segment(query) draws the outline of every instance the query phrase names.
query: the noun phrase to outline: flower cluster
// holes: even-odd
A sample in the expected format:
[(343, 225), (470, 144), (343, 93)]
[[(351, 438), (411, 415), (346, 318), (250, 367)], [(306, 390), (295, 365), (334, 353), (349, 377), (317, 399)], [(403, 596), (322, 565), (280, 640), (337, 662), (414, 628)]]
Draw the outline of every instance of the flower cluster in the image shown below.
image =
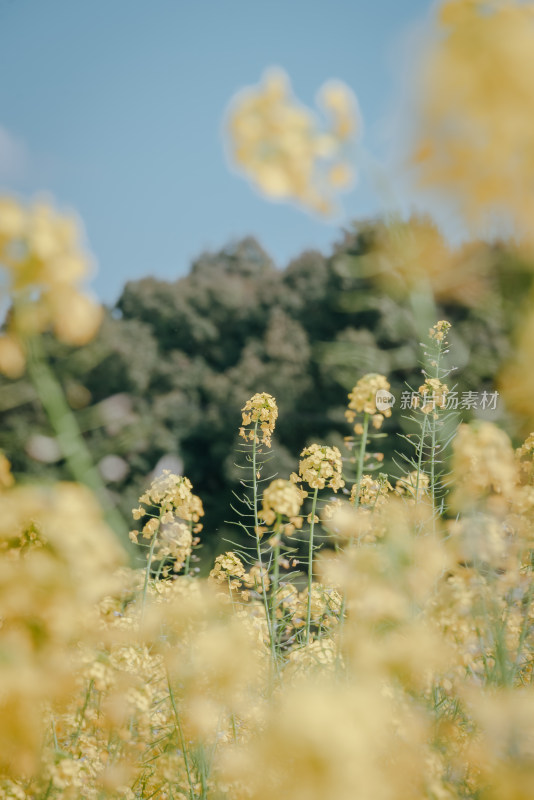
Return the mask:
[[(75, 676), (80, 667), (78, 641), (95, 642), (94, 605), (116, 585), (112, 574), (124, 557), (112, 533), (105, 524), (97, 504), (88, 490), (75, 484), (63, 483), (52, 487), (14, 486), (1, 490), (0, 549), (0, 599), (1, 613), (0, 636), (0, 685), (0, 795), (4, 777), (15, 774), (31, 775), (38, 764), (43, 745), (46, 721), (43, 711), (46, 703), (55, 703), (58, 712), (63, 711), (76, 693)], [(12, 796), (21, 796), (17, 789)]]
[(453, 473), (456, 479), (453, 501), (456, 508), (465, 509), (485, 500), (494, 511), (501, 512), (514, 495), (519, 476), (518, 463), (508, 436), (495, 425), (489, 422), (482, 422), (474, 425), (461, 424), (453, 443)]
[(11, 302), (6, 332), (0, 336), (0, 372), (12, 378), (18, 377), (25, 371), (27, 339), (51, 328), (58, 340), (71, 345), (83, 345), (93, 338), (99, 328), (103, 310), (89, 295), (79, 290), (79, 284), (89, 273), (91, 262), (80, 246), (80, 236), (77, 220), (57, 214), (50, 206), (40, 203), (26, 209), (13, 199), (0, 196), (0, 265), (6, 273), (7, 292)]
[(305, 481), (312, 489), (323, 489), (327, 487), (336, 492), (345, 485), (342, 476), (342, 461), (341, 454), (338, 448), (321, 445), (315, 443), (304, 449), (301, 453), (301, 459), (299, 463), (299, 474), (292, 473), (291, 479), (295, 482)]
[(531, 432), (520, 447), (516, 449), (515, 454), (518, 462), (521, 478), (523, 483), (531, 485), (534, 483), (534, 432)]
[(332, 211), (332, 196), (352, 183), (351, 163), (343, 155), (344, 146), (353, 140), (358, 126), (357, 104), (354, 96), (347, 86), (336, 81), (322, 87), (318, 97), (330, 121), (330, 129), (323, 131), (318, 127), (314, 115), (293, 99), (288, 78), (281, 70), (268, 72), (259, 88), (245, 90), (236, 97), (229, 115), (228, 125), (230, 152), (235, 165), (245, 173), (262, 192), (275, 199), (293, 201), (315, 212), (328, 213)]
[[(367, 414), (372, 416), (373, 426), (377, 429), (381, 427), (384, 417), (391, 417), (391, 408), (382, 409), (379, 414), (376, 404), (377, 392), (382, 391), (389, 392), (390, 385), (385, 376), (375, 373), (370, 373), (361, 378), (354, 387), (348, 396), (349, 402), (348, 408), (345, 412), (345, 417), (350, 424), (353, 424), (358, 414)], [(354, 429), (357, 434), (362, 432), (362, 428), (361, 424), (357, 424)]]
[[(204, 513), (202, 502), (192, 491), (192, 485), (188, 478), (174, 474), (169, 470), (165, 470), (156, 477), (149, 488), (139, 499), (140, 505), (132, 511), (133, 519), (138, 520), (148, 517), (141, 530), (141, 535), (144, 540), (152, 542), (151, 553), (146, 556), (163, 563), (168, 559), (173, 560), (173, 571), (179, 572), (187, 561), (192, 552), (192, 548), (200, 542), (196, 535), (203, 529), (199, 519)], [(139, 543), (139, 533), (133, 529), (129, 535), (133, 543)], [(163, 566), (163, 574), (168, 574), (168, 568)]]
[[(271, 446), (271, 439), (278, 414), (278, 409), (275, 399), (269, 394), (264, 392), (262, 393), (257, 393), (251, 398), (246, 403), (242, 410), (242, 426), (239, 431), (240, 436), (246, 440), (252, 441), (258, 444), (262, 443), (269, 447)], [(261, 431), (261, 441), (258, 433), (258, 427)], [(252, 426), (252, 430), (245, 430), (248, 426)]]
[[(274, 479), (263, 492), (261, 517), (267, 526), (272, 526), (277, 518), (287, 518), (292, 527), (291, 532), (295, 528), (300, 528), (302, 524), (302, 520), (299, 514), (305, 495), (305, 493), (292, 481), (281, 479)], [(285, 525), (284, 529), (287, 535), (289, 526)]]
[(210, 578), (217, 583), (226, 585), (232, 590), (240, 589), (246, 578), (246, 570), (240, 558), (233, 551), (229, 551), (216, 557), (214, 565), (210, 573)]
[(359, 482), (353, 485), (350, 498), (353, 503), (358, 490), (359, 506), (369, 506), (372, 508), (379, 508), (384, 505), (389, 493), (394, 491), (385, 474), (380, 474), (378, 478), (374, 478), (372, 475), (364, 474)]
[(447, 344), (445, 338), (447, 335), (451, 327), (452, 327), (450, 322), (443, 320), (439, 320), (433, 327), (429, 329), (429, 334), (430, 338), (434, 340), (443, 344)]
[[(422, 405), (421, 410), (425, 415), (435, 411), (436, 408), (446, 408), (447, 400), (446, 396), (449, 391), (449, 387), (437, 378), (432, 378), (428, 377), (423, 384), (419, 387), (418, 391), (422, 398)], [(412, 406), (416, 408), (419, 406), (420, 399), (416, 394), (412, 399)]]
[(499, 220), (499, 215), (526, 237), (531, 237), (531, 221), (534, 211), (531, 187), (534, 179), (533, 138), (529, 109), (534, 102), (534, 15), (532, 4), (508, 0), (470, 0), (466, 2), (448, 0), (440, 6), (434, 47), (429, 48), (421, 72), (422, 79), (419, 112), (419, 134), (413, 156), (422, 185), (449, 194), (471, 224)]
[(454, 249), (429, 217), (414, 216), (407, 220), (398, 220), (379, 227), (374, 236), (369, 255), (364, 257), (370, 275), (374, 282), (389, 293), (403, 298), (424, 286), (428, 287), (438, 301), (459, 303), (474, 306), (488, 290), (487, 278), (490, 262), (487, 251), (479, 242), (468, 242), (458, 249)]
[(398, 479), (395, 486), (395, 494), (399, 496), (418, 500), (420, 495), (428, 491), (430, 484), (430, 480), (428, 475), (421, 471), (413, 470), (402, 478)]

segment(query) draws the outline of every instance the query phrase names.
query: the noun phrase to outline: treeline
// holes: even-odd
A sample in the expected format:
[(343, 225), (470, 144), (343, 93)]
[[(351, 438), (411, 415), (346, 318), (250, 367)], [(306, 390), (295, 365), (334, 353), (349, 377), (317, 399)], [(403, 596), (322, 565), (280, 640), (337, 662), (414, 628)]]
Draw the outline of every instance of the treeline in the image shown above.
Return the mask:
[[(241, 408), (250, 395), (264, 390), (276, 396), (280, 413), (275, 435), (272, 471), (286, 475), (296, 467), (300, 450), (313, 440), (342, 446), (343, 437), (351, 432), (343, 416), (348, 392), (366, 371), (386, 374), (398, 399), (406, 381), (416, 388), (420, 383), (418, 298), (431, 291), (437, 317), (452, 321), (451, 340), (457, 363), (456, 381), (460, 390), (491, 390), (500, 365), (510, 352), (509, 336), (519, 297), (530, 291), (530, 270), (509, 247), (479, 243), (451, 252), (429, 221), (417, 219), (409, 223), (376, 221), (357, 223), (344, 232), (330, 254), (306, 251), (282, 270), (277, 270), (266, 252), (250, 237), (214, 253), (204, 253), (194, 262), (188, 275), (169, 282), (149, 278), (127, 283), (115, 307), (108, 309), (99, 336), (84, 348), (69, 350), (50, 337), (45, 345), (94, 458), (119, 506), (128, 516), (156, 464), (181, 465), (206, 505), (205, 539), (222, 534), (239, 473), (234, 464)], [(27, 379), (12, 383), (2, 378), (0, 406), (3, 412), (0, 445), (12, 459), (14, 471), (23, 479), (36, 474), (53, 479), (67, 476), (40, 406)], [(379, 441), (386, 455), (385, 470), (394, 472), (392, 436)], [(399, 406), (383, 429), (390, 432), (405, 425)]]

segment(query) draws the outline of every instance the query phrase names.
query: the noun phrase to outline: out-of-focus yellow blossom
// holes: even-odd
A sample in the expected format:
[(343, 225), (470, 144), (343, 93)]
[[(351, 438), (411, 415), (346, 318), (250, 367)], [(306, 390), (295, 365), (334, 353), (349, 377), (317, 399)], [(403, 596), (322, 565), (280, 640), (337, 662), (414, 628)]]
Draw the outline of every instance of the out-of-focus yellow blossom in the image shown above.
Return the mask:
[[(265, 393), (256, 393), (253, 397), (248, 400), (242, 410), (242, 426), (239, 432), (241, 437), (247, 440), (265, 444), (268, 448), (271, 446), (271, 437), (274, 431), (276, 420), (278, 416), (278, 410), (275, 398), (269, 394)], [(261, 441), (258, 433), (258, 427), (262, 434)], [(248, 426), (252, 426), (251, 430), (245, 430)]]
[(466, 510), (484, 501), (494, 512), (504, 512), (513, 498), (518, 482), (519, 475), (518, 466), (511, 443), (506, 433), (490, 422), (483, 422), (471, 425), (462, 424), (453, 442), (453, 475), (455, 483), (452, 499), (455, 509)]
[(345, 485), (342, 476), (342, 464), (341, 453), (337, 447), (331, 447), (315, 443), (304, 449), (301, 453), (301, 459), (299, 463), (299, 476), (293, 473), (291, 477), (294, 483), (302, 481), (306, 482), (313, 489), (331, 488), (335, 493)]
[(356, 100), (353, 94), (344, 83), (336, 81), (330, 81), (321, 87), (318, 96), (319, 102), (332, 119), (332, 133), (338, 140), (342, 141), (351, 137), (357, 132), (358, 124), (357, 107)]
[(236, 800), (270, 800), (277, 796), (286, 796), (296, 800), (323, 800), (328, 797), (346, 800), (357, 798), (424, 797), (422, 786), (424, 779), (420, 767), (425, 728), (419, 724), (418, 715), (407, 710), (403, 713), (398, 705), (380, 693), (378, 685), (346, 686), (307, 679), (287, 687), (266, 710), (264, 725), (239, 748), (230, 748), (219, 757), (218, 771), (221, 783), (228, 786), (230, 796)]
[[(335, 507), (331, 503), (326, 516), (323, 508), (322, 520), (324, 526), (335, 539), (342, 543), (348, 542), (361, 544), (374, 542), (385, 535), (385, 523), (380, 512), (384, 508), (379, 501), (377, 508), (360, 505), (356, 508), (352, 503), (341, 501)], [(353, 500), (355, 492), (355, 485), (351, 492), (351, 500)], [(381, 502), (386, 498), (379, 498)]]
[(88, 490), (73, 484), (60, 484), (52, 488), (16, 487), (0, 491), (0, 653), (0, 774), (29, 774), (36, 768), (43, 743), (45, 702), (54, 701), (61, 707), (70, 697), (78, 659), (77, 644), (82, 638), (89, 642), (94, 636), (91, 624), (94, 604), (114, 587), (113, 572), (123, 556), (112, 533), (103, 522), (99, 509)]
[(79, 284), (89, 274), (90, 260), (82, 250), (78, 225), (75, 219), (59, 215), (48, 205), (40, 203), (25, 209), (12, 198), (0, 197), (0, 265), (6, 276), (4, 283), (9, 303), (6, 331), (0, 336), (0, 371), (14, 379), (23, 373), (26, 359), (26, 339), (51, 328), (60, 341), (73, 345), (83, 345), (93, 338), (99, 328), (103, 310), (91, 297), (79, 289)]
[[(165, 639), (158, 637), (154, 644), (163, 657), (175, 694), (175, 702), (179, 704), (181, 720), (187, 740), (202, 741), (214, 746), (228, 713), (243, 715), (250, 713), (252, 687), (261, 686), (264, 679), (265, 656), (263, 624), (245, 611), (236, 611), (225, 595), (215, 592), (209, 584), (178, 578), (169, 591), (165, 602), (149, 609), (149, 620), (155, 632), (164, 626)], [(221, 567), (221, 574), (240, 571), (230, 553), (217, 562)]]
[(500, 212), (505, 220), (514, 222), (519, 231), (529, 237), (534, 210), (534, 130), (532, 124), (531, 109), (534, 104), (534, 4), (515, 0), (448, 0), (438, 10), (438, 35), (419, 68), (420, 84), (420, 101), (417, 144), (414, 154), (421, 185), (451, 194), (467, 219), (476, 222), (489, 219), (491, 213)]
[(315, 672), (319, 672), (324, 675), (328, 669), (332, 670), (336, 667), (337, 653), (334, 639), (324, 637), (310, 641), (306, 646), (290, 652), (288, 668), (286, 668), (285, 676), (289, 681), (294, 674), (296, 680), (301, 680), (303, 676), (310, 676)]
[(531, 311), (524, 320), (520, 323), (516, 332), (513, 353), (502, 368), (498, 378), (498, 389), (506, 403), (507, 408), (516, 415), (525, 432), (532, 429), (534, 422), (534, 371), (532, 367), (534, 360), (534, 315)]
[[(391, 417), (391, 408), (381, 408), (379, 413), (376, 404), (376, 396), (378, 391), (390, 392), (390, 385), (385, 376), (375, 373), (369, 373), (360, 379), (349, 394), (349, 403), (348, 408), (345, 412), (345, 417), (350, 424), (354, 423), (357, 415), (362, 413), (366, 414), (373, 415), (373, 424), (375, 428), (380, 428), (384, 417)], [(357, 434), (362, 432), (361, 425), (357, 425), (354, 430)]]
[(269, 484), (263, 492), (262, 503), (262, 508), (260, 515), (267, 526), (272, 526), (277, 518), (287, 518), (293, 527), (301, 527), (302, 521), (299, 514), (305, 494), (294, 482), (282, 479), (276, 479)]
[(520, 475), (523, 483), (530, 484), (534, 484), (534, 432), (531, 432), (520, 447), (516, 449), (515, 454), (519, 464)]
[(270, 70), (265, 76), (260, 87), (241, 91), (232, 103), (228, 120), (229, 153), (236, 167), (251, 179), (254, 185), (270, 198), (295, 202), (307, 209), (320, 214), (331, 213), (335, 194), (352, 183), (352, 171), (347, 146), (354, 140), (359, 124), (356, 98), (344, 83), (331, 82), (323, 86), (319, 93), (319, 101), (329, 119), (329, 125), (321, 129), (313, 112), (298, 104), (292, 96), (288, 77), (282, 70)]
[(24, 372), (26, 364), (26, 358), (24, 349), (20, 341), (17, 336), (11, 333), (0, 334), (0, 372), (10, 378), (15, 379), (21, 376)]
[(3, 489), (7, 489), (12, 487), (14, 483), (14, 479), (11, 470), (11, 465), (4, 453), (0, 450), (0, 491)]
[(406, 221), (395, 221), (374, 230), (369, 253), (358, 258), (366, 274), (381, 287), (402, 297), (428, 287), (438, 301), (455, 301), (465, 305), (474, 305), (487, 290), (487, 278), (491, 264), (487, 247), (478, 242), (468, 243), (455, 250), (446, 241), (433, 221), (426, 217), (413, 216)]
[(430, 480), (428, 475), (421, 471), (414, 470), (404, 477), (397, 480), (395, 488), (395, 494), (399, 496), (406, 496), (410, 498), (413, 498), (422, 494), (426, 493), (429, 487)]
[(357, 489), (359, 494), (359, 506), (369, 506), (372, 508), (381, 508), (387, 500), (388, 493), (394, 491), (386, 476), (380, 476), (376, 478), (368, 474), (363, 474), (359, 483), (353, 485), (351, 492), (351, 503), (355, 498)]

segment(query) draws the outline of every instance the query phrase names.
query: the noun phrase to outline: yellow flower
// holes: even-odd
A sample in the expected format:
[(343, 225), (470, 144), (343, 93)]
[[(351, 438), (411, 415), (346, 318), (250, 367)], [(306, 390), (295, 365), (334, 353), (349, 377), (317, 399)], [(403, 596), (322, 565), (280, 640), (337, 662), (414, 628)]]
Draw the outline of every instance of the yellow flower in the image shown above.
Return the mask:
[(442, 343), (446, 345), (445, 338), (446, 336), (452, 326), (450, 322), (443, 320), (439, 320), (433, 327), (429, 329), (429, 334), (430, 338)]
[(480, 297), (487, 289), (485, 281), (491, 264), (488, 248), (481, 242), (469, 242), (454, 251), (434, 223), (427, 217), (412, 216), (409, 220), (394, 220), (374, 228), (370, 252), (360, 259), (371, 279), (388, 292), (404, 296), (427, 285), (439, 301), (453, 300), (464, 305), (474, 305), (480, 301)]
[(24, 372), (26, 357), (25, 339), (37, 335), (51, 328), (58, 339), (66, 344), (83, 345), (95, 336), (102, 319), (102, 310), (99, 304), (81, 290), (77, 284), (88, 275), (90, 262), (82, 249), (76, 220), (58, 215), (49, 205), (38, 204), (26, 209), (10, 198), (0, 198), (0, 266), (5, 271), (8, 296), (11, 304), (8, 313), (7, 331), (0, 339), (0, 372), (12, 378), (18, 377)]
[(0, 451), (0, 490), (9, 488), (14, 485), (14, 480), (13, 476), (11, 472), (11, 464), (2, 451)]
[(305, 493), (291, 481), (280, 479), (274, 479), (264, 491), (262, 500), (263, 506), (260, 514), (266, 525), (272, 525), (278, 516), (288, 518), (292, 520), (298, 516), (304, 497)]
[(299, 476), (298, 480), (306, 482), (312, 488), (323, 489), (327, 486), (336, 492), (345, 485), (342, 476), (342, 464), (341, 453), (337, 447), (322, 446), (318, 444), (313, 444), (302, 451), (299, 466)]
[(19, 377), (24, 373), (26, 360), (24, 350), (18, 338), (12, 334), (8, 333), (0, 336), (0, 372), (10, 378), (15, 379)]
[(351, 490), (351, 501), (355, 500), (356, 493), (357, 489), (359, 493), (359, 502), (361, 506), (369, 506), (378, 508), (384, 505), (389, 492), (393, 490), (385, 475), (380, 475), (378, 479), (368, 474), (363, 474), (359, 484), (354, 484)]
[[(432, 411), (435, 411), (436, 407), (441, 408), (445, 408), (447, 401), (446, 396), (449, 391), (448, 386), (436, 378), (427, 378), (424, 384), (419, 387), (419, 393), (423, 398), (423, 404), (421, 409), (423, 413), (428, 414)], [(413, 398), (412, 404), (417, 408), (419, 404), (419, 398)]]
[[(379, 390), (390, 391), (390, 385), (385, 376), (375, 373), (370, 373), (361, 378), (349, 394), (349, 405), (345, 415), (349, 423), (353, 423), (357, 413), (365, 413), (379, 417), (391, 417), (391, 408), (380, 409), (380, 414), (378, 414), (376, 403), (376, 395)], [(372, 420), (374, 427), (380, 427), (383, 419)], [(359, 426), (356, 432), (360, 432)]]
[(506, 508), (513, 498), (519, 482), (519, 465), (507, 434), (488, 421), (470, 425), (462, 424), (453, 442), (453, 474), (455, 481), (453, 496), (453, 506), (457, 509), (467, 509), (484, 499), (496, 513)]
[(413, 153), (422, 186), (448, 192), (470, 221), (478, 222), (489, 218), (490, 212), (502, 213), (505, 220), (514, 222), (519, 231), (529, 236), (534, 212), (534, 138), (531, 109), (534, 104), (534, 5), (514, 0), (449, 0), (440, 8), (436, 41), (419, 70), (422, 85), (419, 126), (420, 135)]
[[(239, 432), (241, 437), (246, 440), (253, 441), (258, 444), (262, 443), (269, 447), (271, 446), (271, 438), (278, 415), (278, 411), (276, 400), (269, 393), (256, 393), (253, 397), (248, 400), (242, 410), (242, 426)], [(261, 441), (258, 435), (258, 426), (261, 431), (262, 435)], [(253, 426), (250, 431), (244, 429), (249, 426)]]
[(270, 198), (292, 201), (312, 211), (322, 214), (331, 212), (335, 193), (350, 184), (352, 178), (351, 169), (344, 156), (344, 145), (354, 139), (358, 124), (357, 102), (349, 88), (340, 82), (326, 84), (319, 92), (319, 101), (330, 120), (330, 127), (325, 130), (320, 129), (313, 113), (296, 102), (292, 96), (289, 80), (282, 70), (270, 70), (260, 86), (240, 92), (232, 103), (228, 121), (229, 145), (230, 154), (238, 169), (245, 173), (259, 190)]

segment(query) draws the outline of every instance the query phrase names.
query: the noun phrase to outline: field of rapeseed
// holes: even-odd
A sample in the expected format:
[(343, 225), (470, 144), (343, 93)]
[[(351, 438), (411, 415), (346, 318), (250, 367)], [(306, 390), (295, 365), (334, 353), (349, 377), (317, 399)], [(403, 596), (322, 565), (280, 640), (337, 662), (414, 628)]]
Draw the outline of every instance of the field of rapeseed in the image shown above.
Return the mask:
[[(47, 335), (67, 345), (84, 346), (95, 335), (103, 315), (97, 303), (79, 288), (88, 268), (76, 223), (45, 204), (26, 206), (7, 196), (0, 198), (0, 261), (8, 309), (0, 340), (0, 372), (15, 382), (26, 374), (35, 388), (73, 482), (38, 482), (11, 475), (10, 453), (0, 453), (0, 798), (12, 800), (179, 800), (419, 800), (530, 800), (534, 795), (534, 384), (532, 365), (534, 296), (518, 294), (513, 354), (496, 377), (496, 392), (481, 392), (481, 412), (505, 404), (507, 432), (486, 414), (467, 424), (461, 415), (475, 400), (457, 392), (453, 325), (435, 315), (437, 296), (465, 285), (475, 294), (487, 277), (485, 260), (476, 262), (467, 276), (426, 227), (401, 224), (374, 247), (383, 278), (397, 281), (419, 324), (421, 380), (396, 399), (388, 376), (371, 370), (357, 375), (345, 406), (345, 442), (314, 441), (296, 454), (294, 472), (272, 474), (273, 440), (280, 417), (276, 399), (261, 386), (242, 401), (236, 464), (241, 479), (228, 514), (237, 542), (225, 541), (204, 578), (197, 567), (203, 544), (204, 503), (187, 476), (164, 469), (146, 485), (126, 525), (105, 485), (42, 344)], [(450, 0), (439, 7), (438, 34), (426, 51), (411, 164), (422, 182), (459, 207), (469, 227), (504, 217), (525, 263), (534, 263), (530, 219), (533, 200), (534, 6), (509, 0)], [(320, 98), (329, 123), (324, 129), (292, 98), (286, 76), (271, 72), (260, 87), (238, 94), (228, 112), (229, 153), (239, 170), (264, 194), (327, 214), (351, 179), (351, 147), (359, 126), (356, 100), (343, 84), (327, 83)], [(394, 472), (383, 471), (388, 424), (396, 413), (407, 421)]]

